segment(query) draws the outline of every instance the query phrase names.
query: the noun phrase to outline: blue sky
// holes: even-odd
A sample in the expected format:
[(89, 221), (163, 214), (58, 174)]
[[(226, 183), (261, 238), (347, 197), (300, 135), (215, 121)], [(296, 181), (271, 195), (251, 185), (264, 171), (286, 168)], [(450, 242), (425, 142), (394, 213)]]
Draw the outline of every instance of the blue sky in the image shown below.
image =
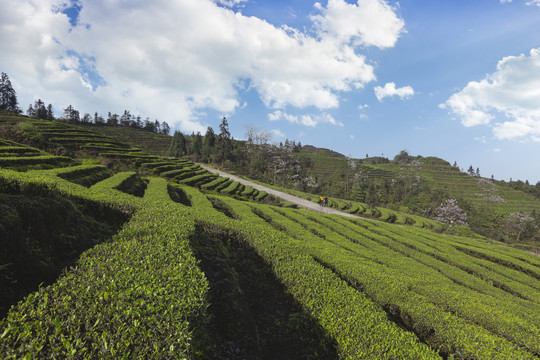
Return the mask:
[(244, 138), (248, 126), (271, 133), (274, 143), (288, 139), (335, 150), (355, 158), (378, 155), (392, 158), (404, 148), (414, 155), (438, 156), (465, 169), (472, 165), (488, 178), (540, 181), (540, 54), (540, 0), (391, 1), (379, 0), (272, 0), (158, 0), (150, 2), (28, 0), (0, 0), (0, 70), (9, 74), (23, 109), (38, 98), (53, 104), (58, 113), (71, 104), (82, 113), (121, 113), (126, 109), (141, 116), (168, 122), (173, 128), (188, 133), (205, 130), (208, 125), (217, 130), (221, 118), (227, 115), (233, 137)]

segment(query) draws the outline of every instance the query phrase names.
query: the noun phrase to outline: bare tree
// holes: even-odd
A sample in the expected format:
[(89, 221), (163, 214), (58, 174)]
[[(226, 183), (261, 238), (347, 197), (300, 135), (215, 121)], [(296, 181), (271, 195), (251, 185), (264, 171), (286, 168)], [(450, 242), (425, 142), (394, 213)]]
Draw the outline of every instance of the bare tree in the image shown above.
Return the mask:
[(510, 239), (515, 242), (519, 242), (521, 237), (529, 233), (532, 234), (536, 231), (538, 227), (534, 223), (534, 218), (528, 215), (524, 214), (520, 212), (513, 212), (507, 217), (503, 223), (503, 227), (505, 231), (505, 240), (507, 245)]

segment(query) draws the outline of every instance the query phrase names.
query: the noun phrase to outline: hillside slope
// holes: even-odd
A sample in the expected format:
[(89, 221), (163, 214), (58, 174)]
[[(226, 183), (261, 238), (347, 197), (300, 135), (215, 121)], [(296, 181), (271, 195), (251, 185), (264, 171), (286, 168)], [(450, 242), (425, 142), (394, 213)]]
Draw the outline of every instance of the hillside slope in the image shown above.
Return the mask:
[[(519, 181), (509, 183), (470, 175), (451, 165), (446, 161), (435, 157), (409, 156), (406, 152), (398, 155), (391, 161), (383, 157), (367, 157), (363, 159), (350, 159), (343, 155), (328, 149), (323, 149), (305, 144), (296, 156), (309, 159), (306, 174), (315, 177), (318, 187), (303, 189), (318, 195), (324, 194), (330, 197), (349, 201), (353, 200), (368, 207), (381, 207), (416, 215), (433, 217), (436, 209), (448, 199), (457, 199), (459, 204), (468, 215), (468, 222), (473, 231), (496, 240), (508, 242), (515, 240), (503, 229), (507, 225), (510, 214), (524, 213), (533, 217), (537, 225), (540, 225), (540, 182), (535, 186), (527, 185)], [(137, 129), (112, 127), (100, 127), (92, 126), (88, 129), (94, 129), (105, 134), (121, 136), (123, 142), (140, 147), (155, 155), (166, 155), (171, 137)], [(246, 151), (245, 142), (233, 141), (235, 155), (226, 169), (247, 176), (252, 170), (247, 171), (239, 154)], [(521, 246), (540, 247), (540, 234), (530, 233), (526, 239), (521, 239)], [(186, 135), (187, 149), (191, 147), (192, 137)], [(297, 189), (296, 185), (290, 183), (284, 186)], [(201, 161), (201, 156), (194, 156), (194, 160)], [(269, 168), (269, 163), (263, 169)]]
[[(83, 252), (73, 267), (68, 268), (50, 285), (40, 287), (13, 306), (0, 322), (0, 353), (5, 359), (32, 358), (102, 358), (283, 359), (315, 358), (332, 359), (537, 359), (540, 355), (540, 257), (485, 239), (439, 234), (424, 228), (364, 219), (355, 219), (260, 203), (251, 195), (205, 189), (204, 185), (226, 180), (206, 180), (206, 174), (184, 161), (149, 156), (143, 152), (78, 152), (92, 140), (89, 133), (76, 143), (78, 159), (115, 159), (109, 168), (94, 164), (76, 164), (80, 160), (51, 155), (9, 139), (0, 154), (0, 194), (36, 201), (60, 197), (101, 214), (123, 213), (125, 223), (115, 235)], [(9, 202), (0, 203), (0, 225), (9, 231), (26, 216)], [(38, 251), (39, 238), (9, 238)], [(9, 253), (5, 264), (0, 264), (1, 286), (10, 286), (5, 270), (10, 267)], [(40, 123), (23, 117), (14, 120), (19, 127), (27, 120), (39, 129)], [(232, 182), (221, 189), (239, 189)], [(58, 132), (70, 133), (71, 126)]]
[[(535, 219), (536, 225), (540, 224), (540, 185), (530, 186), (520, 182), (509, 183), (470, 175), (461, 171), (444, 160), (434, 157), (408, 156), (404, 159), (389, 160), (380, 158), (354, 159), (345, 159), (311, 151), (302, 154), (311, 158), (312, 165), (308, 172), (317, 178), (320, 187), (315, 191), (330, 196), (364, 202), (374, 206), (379, 206), (427, 216), (433, 216), (434, 210), (447, 199), (456, 199), (468, 215), (468, 222), (473, 230), (485, 236), (502, 241), (509, 241), (503, 229), (510, 213), (521, 213), (530, 215)], [(538, 243), (540, 236), (532, 234), (529, 240)], [(527, 189), (528, 193), (517, 189)]]

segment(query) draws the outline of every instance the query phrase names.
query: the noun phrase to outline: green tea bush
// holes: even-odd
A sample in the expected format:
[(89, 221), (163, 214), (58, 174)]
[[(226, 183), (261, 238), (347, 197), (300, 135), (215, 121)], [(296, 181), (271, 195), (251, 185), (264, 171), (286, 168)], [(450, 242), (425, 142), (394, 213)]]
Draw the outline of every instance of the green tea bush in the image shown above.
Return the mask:
[(144, 204), (123, 230), (109, 243), (99, 245), (84, 253), (77, 265), (58, 280), (54, 285), (42, 288), (17, 305), (0, 324), (0, 351), (5, 358), (61, 358), (72, 357), (93, 359), (117, 357), (132, 358), (184, 358), (190, 355), (191, 327), (204, 313), (207, 283), (189, 249), (188, 238), (195, 225), (188, 217), (182, 206), (169, 201), (165, 182), (157, 179), (149, 184), (144, 200)]
[(209, 182), (202, 185), (201, 186), (202, 189), (208, 190), (212, 190), (219, 186), (221, 184), (228, 180), (228, 178), (221, 177), (217, 177), (217, 178)]

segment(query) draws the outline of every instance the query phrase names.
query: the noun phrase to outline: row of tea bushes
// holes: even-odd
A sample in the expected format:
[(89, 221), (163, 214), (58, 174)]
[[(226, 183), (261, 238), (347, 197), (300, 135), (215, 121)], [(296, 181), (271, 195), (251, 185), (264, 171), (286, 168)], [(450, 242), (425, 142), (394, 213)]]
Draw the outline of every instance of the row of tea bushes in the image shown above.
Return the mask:
[[(187, 215), (185, 208), (169, 200), (164, 179), (153, 179), (149, 184), (144, 198), (139, 199), (113, 189), (134, 174), (120, 173), (87, 189), (68, 182), (58, 181), (58, 190), (76, 197), (83, 197), (89, 201), (101, 201), (105, 198), (119, 207), (133, 208), (134, 216), (110, 242), (98, 245), (84, 253), (74, 268), (70, 269), (51, 286), (41, 288), (16, 306), (0, 324), (0, 351), (4, 358), (155, 358), (184, 358), (189, 356), (192, 324), (199, 319), (205, 308), (204, 294), (207, 290), (207, 283), (189, 249), (188, 239), (194, 228), (194, 222)], [(53, 177), (50, 173), (40, 176), (37, 172), (23, 174), (2, 170), (2, 176), (27, 188), (49, 186)]]

